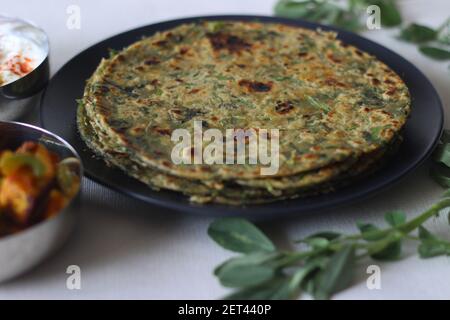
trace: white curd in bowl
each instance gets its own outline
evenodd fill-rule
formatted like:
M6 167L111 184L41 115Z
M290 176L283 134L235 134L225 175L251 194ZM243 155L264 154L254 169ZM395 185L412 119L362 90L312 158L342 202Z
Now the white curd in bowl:
M0 87L16 81L29 73L39 66L45 59L48 53L48 42L46 34L40 29L24 21L18 19L6 17L0 15Z

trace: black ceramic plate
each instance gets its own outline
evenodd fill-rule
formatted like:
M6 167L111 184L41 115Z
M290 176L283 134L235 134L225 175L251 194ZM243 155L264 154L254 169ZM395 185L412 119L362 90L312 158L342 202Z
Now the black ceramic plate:
M87 176L104 185L133 197L158 205L186 212L207 214L212 216L225 215L238 215L258 217L277 216L289 213L298 214L330 208L364 198L391 185L412 171L428 157L435 146L442 130L443 120L443 109L437 93L426 77L412 64L388 49L355 34L307 22L272 17L250 16L213 16L181 19L150 25L123 33L98 43L76 56L57 72L50 82L43 96L41 107L41 120L44 127L65 139L74 146L82 158ZM375 56L388 65L400 75L410 90L412 97L412 113L404 132L404 141L399 150L387 164L375 174L353 184L326 195L320 195L307 198L274 202L270 204L235 207L220 205L201 205L191 204L185 196L169 191L155 192L142 183L119 170L107 167L101 159L96 158L81 140L76 127L76 100L82 96L85 82L95 70L102 57L108 56L108 49L120 49L138 40L143 36L149 36L158 31L165 30L180 24L199 20L257 20L263 22L278 22L313 29L320 27L326 30L338 30L338 37L345 42L353 45Z

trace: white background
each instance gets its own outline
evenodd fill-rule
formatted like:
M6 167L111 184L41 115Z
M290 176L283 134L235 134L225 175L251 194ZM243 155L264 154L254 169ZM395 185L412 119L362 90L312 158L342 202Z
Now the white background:
M28 274L0 286L0 299L40 298L77 299L81 298L190 299L218 299L228 292L220 286L212 274L213 268L231 255L207 239L206 230L211 218L195 217L144 204L117 194L85 179L83 186L83 205L80 224L68 244L56 255ZM168 19L209 14L271 14L274 0L113 0L62 0L13 0L4 0L0 8L1 13L31 20L46 30L51 41L51 67L53 73L73 56L98 41L129 29ZM295 219L273 221L259 225L277 240L277 245L288 246L289 239L296 239L318 230L333 229L355 233L354 223L358 220L382 223L384 212L395 209L405 210L410 217L424 210L438 198L442 190L429 179L426 164L394 187L364 202L319 214L302 215ZM421 261L415 255L414 248L410 248L400 262L382 264L382 290L368 290L365 284L366 275L364 267L352 287L336 295L336 299L450 298L450 260L444 257ZM450 75L448 64L432 61L418 53L416 47L394 39L395 30L368 31L364 35L396 51L412 62L428 76L437 89L446 107L450 102ZM436 27L450 16L450 0L404 0L399 2L406 21L416 21ZM66 267L72 264L80 265L82 272L82 290L66 290ZM67 7L74 4L81 8L81 30L66 29ZM443 217L433 221L430 226L433 230L448 234L450 228Z

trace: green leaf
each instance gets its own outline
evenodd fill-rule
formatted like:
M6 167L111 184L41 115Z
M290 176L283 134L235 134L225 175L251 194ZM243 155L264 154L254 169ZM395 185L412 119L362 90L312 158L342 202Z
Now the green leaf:
M378 230L378 227L370 223L366 223L358 221L356 224L361 233L370 232L368 231Z
M402 22L402 18L400 12L397 7L395 0L368 0L367 3L371 5L376 5L380 7L381 15L381 23L383 26L390 27L399 26Z
M235 265L233 266L230 265L221 267L217 274L217 276L223 286L230 287L248 287L260 284L270 279L274 276L274 270L268 266L260 265Z
M338 27L342 28L346 30L356 32L362 29L362 24L360 19L359 16L355 15L349 15L345 12L341 12L341 13L336 19L333 24L334 25Z
M450 58L450 51L436 47L428 46L423 46L419 47L419 49L423 54L427 55L427 56L436 60L449 60Z
M307 244L311 247L315 249L322 249L328 247L329 243L329 240L325 238L319 237L309 237L301 241Z
M281 256L276 252L267 253L263 252L253 253L240 257L230 259L215 269L214 273L219 279L223 286L230 287L247 287L256 285L271 279L274 275L275 271L273 267L266 263L274 260Z
M301 267L293 274L289 283L289 290L293 293L297 291L304 281L310 274L319 269L323 269L327 264L330 258L323 256L319 256L308 261L305 265Z
M450 188L450 168L444 166L444 165L438 163L434 163L430 169L430 175L432 179L440 185L445 188Z
M403 234L398 231L392 231L378 238L376 241L371 241L371 242L367 250L368 254L374 259L379 260L394 260L399 258L401 254L402 245L401 240L403 238Z
M418 250L419 254L421 258L429 258L444 255L450 255L450 243L445 241L439 240L425 240L419 245Z
M367 241L372 242L368 250L369 255L376 260L395 260L401 255L401 235L399 232L391 233L387 233L387 234L377 227L371 224L366 224L358 223L357 225L361 232L362 238ZM394 211L386 214L385 219L390 225L395 226L403 224L406 220L403 213Z
M208 232L209 236L217 243L224 248L233 251L242 253L263 252L272 252L276 249L274 245L267 236L254 225L245 219L239 218L223 218L215 220L209 227Z
M282 0L277 3L274 9L276 15L291 18L300 18L305 17L311 12L311 5L315 5L310 1L295 2L290 0L286 1Z
M381 250L376 253L372 254L371 255L372 258L378 260L386 261L390 261L395 260L399 258L401 254L402 244L400 240L391 243L386 246Z
M303 281L302 290L312 296L314 296L315 292L316 282L316 278L313 276L309 277L308 277Z
M227 300L284 300L292 298L291 293L289 289L289 284L290 278L282 276L279 276L261 285L243 289L236 292L224 298Z
M431 174L431 176L435 181L436 182L440 185L445 188L449 188L450 186L450 177L442 176L437 174L433 171L429 173Z
M246 265L246 266L253 265L257 265L264 264L268 262L273 261L283 256L281 253L275 252L255 252L257 253L252 253L245 255L229 259L215 269L214 273L216 276L222 273L223 268L231 269L237 266L241 266Z
M445 198L450 197L450 189L447 189L447 191L446 189L442 195L442 198Z
M450 130L444 130L440 138L440 142L443 144L450 143Z
M327 265L318 275L314 297L317 299L328 299L332 294L345 288L349 285L352 278L355 259L355 250L353 245L347 245L341 250L334 253Z
M450 17L439 29L437 38L439 42L443 44L450 45Z
M312 234L307 237L306 238L294 241L296 243L305 243L309 244L313 246L311 242L316 242L318 245L320 241L323 246L321 247L326 247L330 241L331 241L340 237L341 235L342 234L336 232L330 231L322 231L324 232L319 232Z
M440 162L444 164L448 167L450 167L450 143L446 143L444 144L440 144L436 149L433 154L433 160L437 162Z
M342 235L341 234L336 232L330 231L325 231L321 232L318 232L308 236L306 239L315 238L324 238L330 241L338 238Z
M395 227L402 224L406 222L406 216L404 212L398 211L390 211L392 212L387 212L384 217L386 221L390 226Z
M429 27L413 23L408 26L402 29L399 38L406 41L416 43L420 43L429 41L434 40L437 36L437 31Z
M419 226L419 237L421 240L425 240L434 239L434 237L425 227L421 226Z
M421 243L418 248L418 251L421 258L428 258L443 255L450 255L450 243L447 241L438 238L432 234L424 227L420 225L419 230L419 238L421 239Z
M317 22L324 24L337 26L351 31L355 31L361 28L362 24L360 19L361 13L354 10L350 7L347 9L335 4L331 1L327 1L305 0L301 1L285 0L281 0L276 5L274 10L276 15L291 18L297 18Z
M380 229L374 225L373 224L357 222L357 226L359 229L361 233L363 239L367 241L374 241L379 240L379 239L384 237L384 235L377 234L376 231L380 231Z

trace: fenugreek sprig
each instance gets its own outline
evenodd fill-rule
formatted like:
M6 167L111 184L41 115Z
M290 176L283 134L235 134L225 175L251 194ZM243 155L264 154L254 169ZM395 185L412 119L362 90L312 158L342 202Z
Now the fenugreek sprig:
M377 5L380 9L380 20L382 26L389 27L398 27L402 25L402 16L397 4L396 0L343 0L339 1L335 0L279 0L276 4L274 11L277 16L306 20L339 27L347 30L356 32L364 30L366 25L367 11L368 6ZM416 23L412 23L402 27L398 36L398 39L416 44L420 52L430 58L437 60L450 60L450 18L436 29Z
M276 5L274 11L277 16L302 19L321 23L327 25L333 25L351 31L359 31L363 29L366 24L364 19L367 7L371 5L376 5L380 8L381 14L381 25L388 27L399 26L402 22L402 18L400 12L397 7L395 0L348 0L344 1L328 0L279 0Z
M302 291L307 292L317 299L328 299L335 293L349 286L356 272L355 265L358 260L365 258L380 260L395 260L401 258L402 244L406 241L414 241L418 243L418 253L421 258L428 258L443 255L450 255L450 242L433 234L423 226L425 222L450 208L450 192L447 191L439 201L414 219L407 221L404 213L397 211L385 213L387 225L384 229L368 223L357 223L358 233L347 235L332 231L319 232L297 241L305 245L301 249L289 251L278 249L267 235L250 222L240 218L222 218L213 222L208 229L209 236L218 244L224 248L241 254L240 256L229 259L215 269L214 273L222 285L236 290L227 299L288 299L297 298Z

